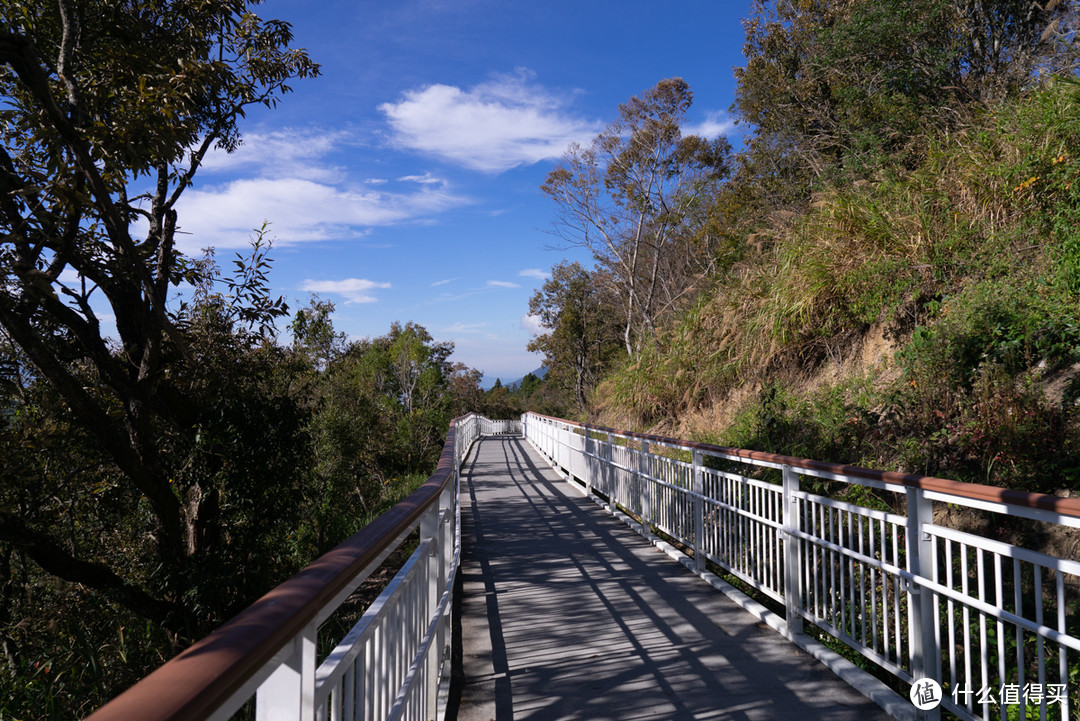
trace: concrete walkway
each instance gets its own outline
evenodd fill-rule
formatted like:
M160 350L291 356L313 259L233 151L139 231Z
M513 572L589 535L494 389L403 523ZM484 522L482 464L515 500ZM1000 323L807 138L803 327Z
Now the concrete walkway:
M482 440L462 468L463 588L462 620L464 684L456 717L462 721L576 719L593 721L613 719L875 720L890 717L817 662L642 539L563 481L521 437L495 437Z

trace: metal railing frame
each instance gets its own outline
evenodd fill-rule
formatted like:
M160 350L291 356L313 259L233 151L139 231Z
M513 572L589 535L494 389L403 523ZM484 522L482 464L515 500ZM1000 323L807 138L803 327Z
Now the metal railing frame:
M256 721L335 719L442 719L445 709L439 708L439 686L449 678L450 621L455 579L460 559L459 466L479 436L514 432L518 421L493 421L471 413L452 422L435 472L420 488L356 534L262 597L248 608L91 715L91 721L199 721L228 719L254 697ZM317 628L418 528L419 546L384 591L324 661L316 663Z
M1070 670L1080 666L1080 562L1026 549L934 523L934 502L1080 528L1080 500L914 475L879 471L592 426L529 413L521 418L526 439L570 480L577 480L586 495L604 497L611 512L630 511L632 524L648 538L658 531L689 548L699 574L710 561L784 607L786 636L805 644L804 623L811 623L909 684L930 678L944 687L941 707L921 713L923 718L939 718L942 707L964 719L1008 718L1005 687L1065 686L1065 699L1043 697L1033 704L1041 718L1074 719L1068 688ZM816 495L799 487L806 477L867 486L900 494L906 499L904 516ZM751 478L739 468L769 468L780 472L780 484ZM728 462L724 471L711 466L706 457ZM980 701L974 693L984 687L994 692Z

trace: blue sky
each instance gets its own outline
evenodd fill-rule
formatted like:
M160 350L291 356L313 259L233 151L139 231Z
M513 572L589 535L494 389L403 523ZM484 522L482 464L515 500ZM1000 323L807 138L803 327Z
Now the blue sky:
M528 316L528 300L553 265L566 258L592 263L578 251L565 250L550 232L555 209L538 188L570 142L586 143L616 116L618 105L667 77L683 76L695 93L686 131L738 140L727 113L735 90L732 68L742 64L742 20L749 12L750 1L530 0L270 0L257 8L258 15L291 22L296 40L322 67L322 77L297 83L274 111L252 111L242 126L245 143L235 154L213 154L179 207L182 250L190 254L215 245L222 266L247 244L252 229L268 221L274 241L273 293L287 296L294 311L315 294L336 304L335 328L354 338L384 335L394 320L419 322L438 340L455 342L454 359L509 381L539 366L542 358L525 350L537 327Z

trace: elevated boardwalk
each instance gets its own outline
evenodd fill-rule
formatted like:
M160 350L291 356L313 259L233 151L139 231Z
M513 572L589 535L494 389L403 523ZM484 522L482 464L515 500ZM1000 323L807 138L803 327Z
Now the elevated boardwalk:
M568 484L519 436L485 437L466 459L461 471L463 553L462 633L464 682L459 706L448 709L448 717L468 721L516 719L722 719L871 720L891 717L816 661L618 522Z

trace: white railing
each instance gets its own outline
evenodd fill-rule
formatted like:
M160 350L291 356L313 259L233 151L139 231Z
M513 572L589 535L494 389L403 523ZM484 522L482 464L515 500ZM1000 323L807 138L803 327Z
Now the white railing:
M92 715L93 721L140 719L144 721L226 719L252 703L256 721L334 719L442 719L439 688L449 677L451 603L460 556L459 466L475 440L482 435L513 432L520 422L494 422L473 413L453 421L436 471L421 488L365 528ZM410 558L364 615L320 664L316 658L319 626L418 528L420 542Z
M690 549L696 569L703 574L709 561L783 607L788 637L805 644L804 622L810 622L918 691L933 688L922 680L931 679L942 687L942 706L923 714L936 719L942 707L963 719L1076 719L1080 684L1080 561L1010 545L971 530L959 530L934 520L969 508L968 518L978 517L992 536L1003 517L1016 517L1053 527L1080 528L1080 501L932 478L876 471L580 425L529 413L522 418L526 439L589 495L603 497L611 511L628 512L639 531L650 538L658 531ZM886 510L827 497L803 488L824 486L824 480L876 489Z
M481 420L481 431L484 436L520 434L522 426L520 420L494 420L483 418Z

